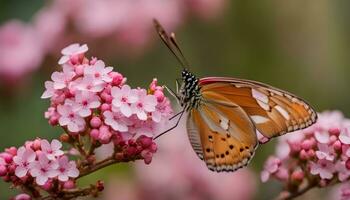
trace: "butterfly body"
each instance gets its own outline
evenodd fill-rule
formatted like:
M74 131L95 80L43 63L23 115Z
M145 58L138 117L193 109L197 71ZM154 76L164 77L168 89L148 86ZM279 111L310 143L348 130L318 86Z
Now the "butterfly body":
M269 139L274 137L305 128L315 123L317 119L317 115L315 111L307 102L293 94L260 82L248 80L226 77L209 77L199 79L186 68L188 65L179 47L176 42L174 33L169 37L157 21L155 21L156 28L161 38L182 65L182 82L179 88L178 84L176 93L171 92L177 99L183 109L179 118L175 126L157 136L157 137L171 130L177 126L183 113L187 112L187 131L190 142L197 156L204 161L209 169L213 171L220 172L224 171L229 172L234 171L242 167L247 165L252 158L259 143L257 136L257 132Z
M181 106L187 111L188 111L193 108L197 108L199 105L201 100L201 96L199 83L199 79L194 75L186 69L185 68L182 72L182 83L180 88L177 92L177 97L179 101Z

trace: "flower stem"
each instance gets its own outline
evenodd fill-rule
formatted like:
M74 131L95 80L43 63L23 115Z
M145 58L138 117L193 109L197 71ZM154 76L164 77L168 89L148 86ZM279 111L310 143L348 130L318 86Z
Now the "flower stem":
M302 195L311 189L317 186L317 184L313 183L312 184L308 184L308 185L301 189L296 192L292 193L288 193L288 195L286 196L281 196L277 199L280 200L291 200L297 197Z

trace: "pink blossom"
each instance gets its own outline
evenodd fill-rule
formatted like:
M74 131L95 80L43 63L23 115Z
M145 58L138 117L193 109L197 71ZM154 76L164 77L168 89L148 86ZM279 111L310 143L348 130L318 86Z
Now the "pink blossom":
M43 52L40 43L38 43L36 34L32 27L20 21L16 20L12 20L7 22L0 27L0 72L1 80L9 81L13 83L23 76L27 73L32 71L40 67L41 62L43 58Z
M93 76L85 76L77 82L76 88L83 91L97 92L101 92L104 88L104 84L103 84L96 82Z
M140 120L146 120L147 118L147 113L149 113L155 111L157 103L156 97L152 95L147 95L147 94L146 90L143 89L138 91L138 101L137 101L133 104L132 105L132 112L135 113Z
M64 104L66 105L58 105L57 108L57 112L60 114L59 123L62 126L67 126L68 130L74 133L78 132L84 129L85 127L85 120L81 116L74 112L72 106L68 104Z
M157 123L159 123L164 119L166 119L171 115L172 111L171 107L170 102L168 99L164 99L163 101L157 104L156 109L153 113L152 111L152 120Z
M46 81L45 84L45 89L46 89L44 93L42 94L41 98L43 99L47 98L51 98L55 93L56 90L54 88L54 82L50 81Z
M67 22L65 14L61 10L56 7L45 7L41 9L35 14L33 21L33 25L38 36L37 38L42 46L44 50L49 52L56 51L57 46L61 40L64 36L64 32L66 28Z
M79 175L79 171L76 166L76 163L73 161L69 161L67 156L63 156L59 158L58 161L59 166L58 169L59 174L58 175L58 180L65 182L69 180L69 177L74 178L78 177Z
M113 78L109 76L109 74L113 69L113 67L105 67L105 63L103 61L99 60L94 64L95 65L85 67L84 72L85 75L87 76L91 76L94 78L94 82L97 84L101 84L105 82L108 83L112 82Z
M334 155L335 153L333 147L326 144L320 143L319 142L318 147L319 150L315 152L317 157L319 158L317 159L325 159L331 161L333 161L335 157Z
M60 89L68 88L69 84L72 80L75 75L74 71L71 70L68 66L64 66L62 72L54 72L51 77L54 83L53 84L53 88L57 90Z
M347 128L343 130L342 130L339 136L339 140L343 143L346 144L350 144L350 134L348 129Z
M138 100L137 92L135 89L131 89L130 86L126 85L123 85L122 88L117 87L113 87L111 90L111 94L113 97L112 105L118 108L119 108L122 114L127 117L130 117L133 113L132 114L131 104L136 103Z
M17 152L17 154L18 155L14 156L13 160L16 165L16 169L15 172L16 176L20 178L25 176L30 169L30 163L31 163L36 159L36 155L34 151L32 149L23 147L20 147Z
M343 181L347 180L350 176L350 171L346 166L346 162L344 161L338 161L335 166L336 169L338 173L338 177L339 181L343 182Z
M328 131L323 130L321 131L316 131L315 133L315 137L318 142L326 144L329 143L330 139L330 136Z
M37 179L35 179L37 184L42 186L43 185L50 179L48 178L53 178L57 176L59 173L59 171L57 169L59 165L58 164L56 160L54 161L49 160L45 154L39 154L38 157L38 161L34 161L31 165L30 174Z
M6 160L5 162L4 158L0 157L0 165L5 166L6 164Z
M55 160L60 156L64 154L65 153L61 150L60 150L62 147L62 143L55 139L53 140L52 140L51 144L46 140L41 140L41 151L46 155L49 160Z
M261 179L264 183L265 182L269 179L270 175L277 172L281 164L281 160L275 157L271 156L272 157L269 157L264 166L264 170L261 173Z
M73 104L73 110L78 113L81 117L86 117L91 115L92 113L91 109L93 109L97 108L101 105L100 101L100 97L95 94L95 93L87 91L78 91L76 94L75 98L75 102Z
M72 44L62 50L61 52L63 55L60 59L58 63L59 64L61 65L66 63L70 60L72 56L79 55L83 54L88 51L88 46L85 44L81 46L79 45L81 44L74 43L76 44Z
M318 160L317 163L311 162L311 165L310 170L311 174L315 175L319 175L322 179L331 179L333 176L334 171L335 173L335 166L332 161L321 159L323 160Z
M117 112L105 111L103 114L104 118L105 118L104 122L108 125L112 127L115 131L125 132L128 131L128 123L126 119L121 113Z

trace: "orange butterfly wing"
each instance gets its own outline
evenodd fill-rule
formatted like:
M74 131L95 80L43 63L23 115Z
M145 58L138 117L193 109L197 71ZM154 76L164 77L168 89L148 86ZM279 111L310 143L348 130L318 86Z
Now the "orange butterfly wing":
M191 110L187 119L187 131L193 148L199 157L205 161L209 169L215 171L233 171L246 165L254 155L254 151L258 144L254 125L243 109L223 96L214 92L207 92L206 95L208 101L204 100L198 108Z
M259 132L268 138L270 138L301 129L305 128L315 123L317 119L317 115L313 108L306 102L297 96L287 92L262 83L248 80L231 78L209 77L200 80L201 92L204 99L212 98L206 94L213 92L222 95L230 102L233 102L241 107L247 114L251 118Z

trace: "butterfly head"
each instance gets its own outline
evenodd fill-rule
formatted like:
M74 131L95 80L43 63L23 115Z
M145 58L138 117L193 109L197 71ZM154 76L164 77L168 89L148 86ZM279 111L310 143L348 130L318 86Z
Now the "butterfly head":
M182 106L188 109L198 106L199 101L201 96L200 94L199 79L194 75L186 69L183 69L182 74L182 84L179 92L180 102L181 106Z

